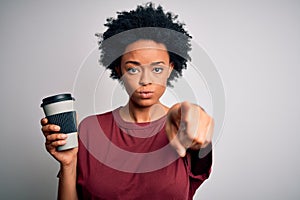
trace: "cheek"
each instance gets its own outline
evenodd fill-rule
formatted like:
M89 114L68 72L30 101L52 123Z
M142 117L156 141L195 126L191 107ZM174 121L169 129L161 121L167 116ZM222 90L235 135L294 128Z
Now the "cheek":
M153 78L153 83L159 85L164 86L162 87L166 87L168 78L167 76L158 76Z
M132 94L139 86L139 84L138 79L129 78L125 76L122 77L122 81L124 84L124 86L128 94Z
M157 85L156 90L156 96L157 94L156 98L160 99L163 94L165 93L166 89L166 87L161 85Z

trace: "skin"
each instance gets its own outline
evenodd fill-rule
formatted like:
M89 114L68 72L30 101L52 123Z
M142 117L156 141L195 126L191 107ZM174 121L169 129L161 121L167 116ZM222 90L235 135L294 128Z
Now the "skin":
M125 50L126 53L122 56L121 65L118 69L127 92L130 97L128 103L120 111L121 116L124 120L134 122L147 122L152 121L161 117L167 113L168 108L160 102L160 97L165 93L167 81L173 69L173 64L170 63L169 56L164 45L147 40L141 40L129 45Z
M166 47L162 44L149 40L140 40L127 46L121 60L121 66L116 66L116 70L120 73L121 79L130 98L127 104L120 109L120 114L123 120L130 122L149 122L160 118L167 115L166 132L171 144L180 156L184 157L188 148L198 150L205 147L211 143L214 124L213 120L200 106L186 102L178 103L169 108L161 103L160 100L166 89L167 81L173 69L173 64L170 60ZM47 118L41 119L42 131L46 139L45 145L47 150L60 164L60 169L58 195L58 199L77 199L76 184L76 169L78 148L60 152L56 151L56 147L65 144L67 135L59 133L60 127L48 123Z

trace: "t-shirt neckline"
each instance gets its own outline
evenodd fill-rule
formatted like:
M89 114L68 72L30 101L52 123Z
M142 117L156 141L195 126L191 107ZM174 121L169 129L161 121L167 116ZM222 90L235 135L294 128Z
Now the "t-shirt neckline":
M167 116L168 115L165 115L161 117L160 118L150 122L143 122L139 123L135 122L130 122L123 120L120 114L120 109L123 107L121 106L116 109L112 111L113 116L118 125L123 128L130 129L140 129L151 128L159 126L161 126L161 124L165 124Z

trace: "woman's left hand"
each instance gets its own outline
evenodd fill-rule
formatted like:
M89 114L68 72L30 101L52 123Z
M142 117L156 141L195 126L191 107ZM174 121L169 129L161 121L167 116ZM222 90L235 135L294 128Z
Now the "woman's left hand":
M212 139L214 124L213 118L208 115L200 106L187 102L184 102L173 105L169 110L167 115L166 130L167 136L171 144L175 149L179 155L179 156L184 157L188 148L195 150L199 150L200 148L204 148L211 143Z

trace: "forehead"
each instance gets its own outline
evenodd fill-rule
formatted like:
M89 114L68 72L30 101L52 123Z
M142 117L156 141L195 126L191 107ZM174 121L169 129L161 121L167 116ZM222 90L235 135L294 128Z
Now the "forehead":
M148 40L139 40L135 42L130 44L126 47L126 48L122 57L122 61L134 60L143 63L147 63L155 61L169 61L169 54L168 54L166 46L164 44L155 42L156 41Z

